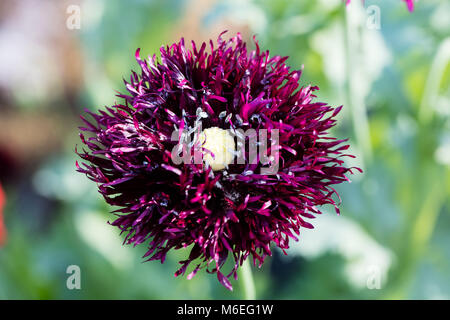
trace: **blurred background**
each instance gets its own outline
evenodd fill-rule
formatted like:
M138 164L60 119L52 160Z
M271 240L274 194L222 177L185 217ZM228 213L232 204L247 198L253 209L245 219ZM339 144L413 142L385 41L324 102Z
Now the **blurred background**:
M158 53L161 45L173 43L182 36L189 40L203 41L216 38L221 31L229 29L228 37L240 31L248 41L255 33L262 49L269 49L272 55L289 55L288 64L295 69L304 68L301 83L319 86L318 100L344 108L333 134L340 138L349 138L357 159L348 163L362 168L365 172L351 177L352 183L337 186L342 198L340 217L330 207L314 220L315 230L304 230L298 243L293 242L288 257L276 250L261 269L254 269L257 297L267 299L450 299L450 2L443 0L416 1L416 10L411 14L401 0L352 2L347 9L342 0L299 1L285 0L143 0L111 1L1 0L0 5L0 180L6 200L0 222L0 299L241 299L244 293L238 282L233 281L234 291L230 292L220 285L215 276L201 272L191 281L172 276L185 252L172 252L164 266L157 262L142 263L145 245L136 248L123 247L119 231L105 223L111 219L110 210L96 191L96 185L75 171L75 146L78 142L79 116L85 108L95 110L114 103L116 91L125 91L122 79L128 77L131 69L139 70L133 54L139 46L143 55ZM81 271L81 290L69 290L66 285L69 265L78 265Z

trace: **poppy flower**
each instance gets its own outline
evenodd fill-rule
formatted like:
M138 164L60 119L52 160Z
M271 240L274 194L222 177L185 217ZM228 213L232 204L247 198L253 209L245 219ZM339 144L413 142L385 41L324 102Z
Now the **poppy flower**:
M289 248L290 239L297 240L302 228L314 228L308 220L321 213L319 206L329 204L339 212L335 199L338 195L332 186L349 180L345 174L353 172L342 160L349 145L329 134L342 107L333 108L326 103L316 101L317 86L299 86L302 70L292 70L286 63L288 57L270 56L268 51L261 51L256 41L254 50L248 49L240 34L224 41L222 32L217 41L197 46L193 41L191 50L186 47L183 39L169 46L162 47L160 61L155 55L143 60L138 49L135 56L141 72L132 72L129 82L124 80L128 93L116 95L123 101L97 112L86 111L92 119L81 118L85 124L81 129L80 136L85 148L79 155L84 161L76 164L78 171L97 183L99 191L110 205L117 206L116 219L110 223L126 234L124 243L136 245L147 243L148 249L144 259L165 261L167 253L173 249L187 248L189 253L174 276L183 275L193 262L188 280L201 269L216 274L220 283L231 290L230 276L237 278L237 269L250 255L254 265L260 266L272 252L271 244L284 250ZM233 261L225 274L226 261ZM196 162L196 150L203 156ZM255 148L264 149L271 149L251 153Z

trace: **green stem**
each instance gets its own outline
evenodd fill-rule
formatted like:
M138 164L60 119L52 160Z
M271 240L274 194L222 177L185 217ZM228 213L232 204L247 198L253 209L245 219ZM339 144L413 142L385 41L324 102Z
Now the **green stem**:
M438 93L440 88L441 82L444 76L445 69L450 60L450 36L441 43L434 58L426 81L423 95L419 110L419 121L423 124L428 124L432 118L435 107L438 100Z
M408 249L409 249L406 254L401 260L403 267L399 267L400 273L395 279L392 291L387 293L387 299L406 299L408 296L408 291L410 280L414 275L414 273L421 259L426 252L437 224L440 212L446 201L444 187L439 183L435 183L430 190L428 194L424 199L423 205L414 220L414 222L411 227L411 230Z
M244 294L244 299L247 300L254 300L256 299L256 295L254 282L250 263L248 259L246 259L243 263L240 269L240 275L241 287L243 288Z
M365 101L365 96L358 87L361 80L357 73L359 68L361 68L361 61L359 53L361 45L360 35L358 32L361 26L361 22L355 17L355 13L350 10L345 10L345 31L344 35L345 43L345 53L347 76L346 86L347 102L350 108L355 135L358 148L361 153L359 156L362 166L372 160L372 148L371 144L369 123ZM358 1L353 4L352 10L363 10Z

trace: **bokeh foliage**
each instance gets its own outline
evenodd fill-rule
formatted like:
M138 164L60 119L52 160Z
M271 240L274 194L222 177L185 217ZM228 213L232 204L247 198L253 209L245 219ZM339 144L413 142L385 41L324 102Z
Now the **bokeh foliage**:
M348 137L358 158L349 163L363 168L364 173L351 177L352 183L338 186L342 201L340 218L329 208L314 222L317 229L305 232L286 257L277 249L262 268L254 271L258 298L274 299L413 299L450 298L450 23L450 6L446 0L419 1L412 14L401 1L365 1L364 7L354 0L347 10L341 1L295 1L285 0L237 1L180 1L112 1L88 0L80 3L83 15L82 28L76 31L63 29L62 34L69 34L79 53L82 79L72 96L46 97L32 103L10 99L8 112L14 114L57 114L66 126L58 147L37 160L29 162L14 178L3 183L8 197L5 217L9 237L6 246L0 249L0 299L190 299L243 298L239 282L233 282L234 292L226 291L213 276L201 272L192 280L174 278L173 274L185 252L172 252L164 265L155 262L141 263L145 247L122 247L120 233L105 222L113 217L91 182L75 172L78 115L83 108L96 109L115 102L115 90L125 90L121 79L137 68L133 53L139 46L144 54L158 53L159 46L177 40L182 34L189 40L215 38L221 30L241 31L248 40L255 33L261 47L275 54L291 56L288 62L296 70L304 65L302 85L319 85L318 99L344 108L334 134L341 138ZM73 264L79 265L82 272L82 290L66 290L66 267ZM381 15L380 30L367 28L370 5L378 5ZM366 281L374 275L381 276L381 288L370 290Z

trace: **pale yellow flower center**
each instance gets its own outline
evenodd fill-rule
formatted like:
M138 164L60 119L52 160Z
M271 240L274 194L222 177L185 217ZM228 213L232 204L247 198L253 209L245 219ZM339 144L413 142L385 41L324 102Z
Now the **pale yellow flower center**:
M203 130L199 137L200 144L205 149L203 156L203 160L205 164L210 166L214 171L221 170L225 169L227 165L231 164L233 160L235 151L235 142L233 136L226 130L216 127L211 127Z

